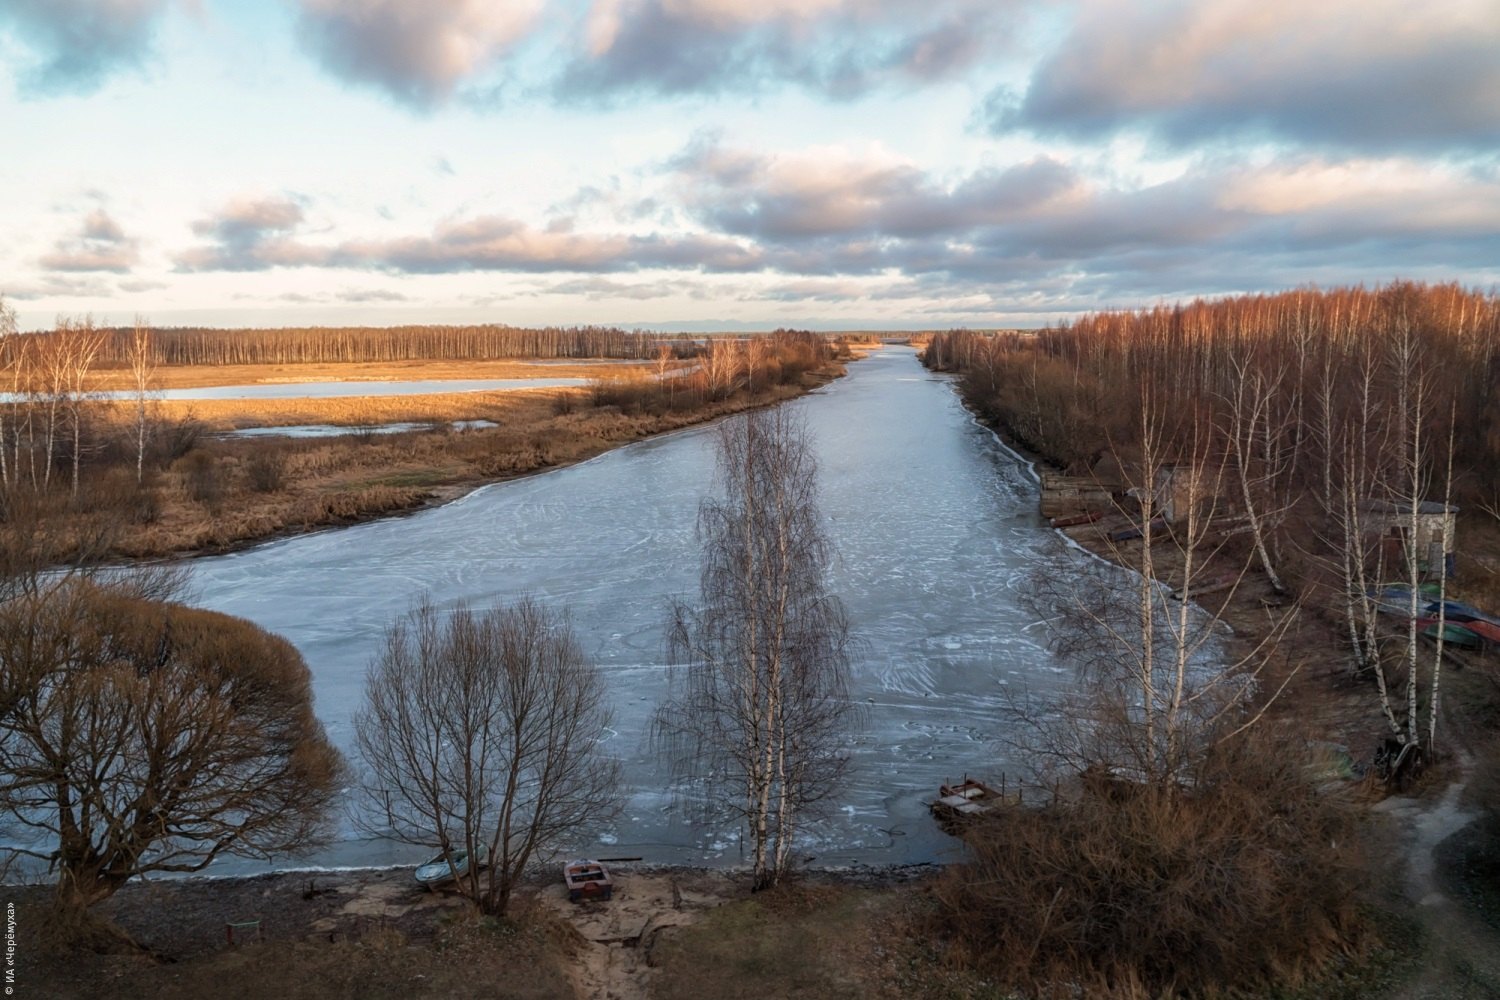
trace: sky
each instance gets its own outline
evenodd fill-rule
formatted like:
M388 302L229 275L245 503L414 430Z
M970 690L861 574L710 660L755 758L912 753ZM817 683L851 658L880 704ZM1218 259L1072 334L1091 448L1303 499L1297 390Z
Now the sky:
M1500 3L1495 0L1150 0L115 0L0 0L0 291L27 330L83 313L110 324L142 315L157 325L249 326L493 322L525 326L603 324L666 329L1032 327L1088 311L1247 292L1406 279L1500 285Z

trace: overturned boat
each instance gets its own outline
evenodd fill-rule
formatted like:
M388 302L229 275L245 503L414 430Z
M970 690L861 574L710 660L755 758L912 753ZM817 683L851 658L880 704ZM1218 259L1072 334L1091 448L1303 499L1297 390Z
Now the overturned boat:
M470 867L470 855L465 849L459 849L445 854L441 853L417 868L414 874L415 881L420 885L430 890L453 881L469 873ZM478 851L480 870L485 866L486 849L481 845Z

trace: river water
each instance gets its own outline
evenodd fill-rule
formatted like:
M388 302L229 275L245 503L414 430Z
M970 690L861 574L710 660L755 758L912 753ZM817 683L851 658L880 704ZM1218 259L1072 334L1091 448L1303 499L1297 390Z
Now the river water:
M1037 514L1037 488L1030 468L969 416L946 381L928 374L908 347L890 347L849 366L849 375L789 405L803 414L819 457L822 508L839 554L829 583L847 607L860 648L852 669L864 723L850 741L854 764L826 819L809 828L805 854L821 865L944 861L956 848L930 819L925 806L943 779L1005 771L1006 689L1044 694L1064 681L1066 669L1047 651L1045 630L1020 605L1029 572L1043 563L1066 575L1089 557L1061 543ZM581 831L569 849L598 856L642 856L655 863L736 864L741 858L738 830L697 826L672 810L663 770L646 744L647 723L665 687L663 622L670 597L696 594L699 561L693 526L699 499L711 488L714 464L712 429L696 428L618 449L576 466L486 487L451 504L419 514L309 535L192 563L193 603L250 619L288 638L302 651L313 673L317 709L335 743L350 748L350 718L362 695L363 675L386 626L425 592L441 605L493 606L528 592L569 612L583 646L597 661L615 716L607 748L624 762L626 807L612 823ZM278 865L413 863L420 849L349 836L337 846ZM227 874L257 867L231 860L213 869Z

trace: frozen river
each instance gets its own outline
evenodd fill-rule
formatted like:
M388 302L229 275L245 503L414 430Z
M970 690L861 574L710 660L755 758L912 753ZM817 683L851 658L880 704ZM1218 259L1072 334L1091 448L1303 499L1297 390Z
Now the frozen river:
M891 347L849 367L849 376L791 404L804 415L819 455L823 511L839 553L830 587L844 600L861 646L854 664L856 696L864 708L864 728L850 739L855 764L826 821L810 829L806 853L821 865L942 861L955 847L929 817L925 806L941 779L1004 770L1005 689L1047 690L1060 682L1063 669L1046 650L1044 630L1019 606L1027 572L1044 560L1065 574L1086 556L1060 543L1038 516L1036 483L1028 467L971 419L945 381L928 375L909 348ZM670 810L662 770L645 744L648 721L664 687L662 626L669 597L697 593L698 556L693 531L698 500L712 486L713 431L699 428L619 449L579 465L481 489L452 504L419 514L306 536L192 563L195 603L250 619L296 643L312 669L318 713L341 748L351 746L350 720L383 628L425 592L441 604L494 605L528 592L569 611L583 645L597 660L614 709L614 732L607 746L623 760L629 802L610 826L581 831L574 847L582 853L687 863L739 863L738 831L695 827ZM297 864L413 863L419 849L352 838ZM246 862L229 861L214 871L253 870Z

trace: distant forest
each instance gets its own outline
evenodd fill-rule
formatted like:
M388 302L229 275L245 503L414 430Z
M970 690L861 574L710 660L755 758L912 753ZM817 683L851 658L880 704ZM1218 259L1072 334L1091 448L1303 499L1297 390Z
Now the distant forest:
M1444 589L1454 572L1467 597L1500 608L1493 539L1500 524L1500 296L1459 287L1401 282L1373 289L1304 290L1092 315L1030 336L950 332L933 337L924 356L930 366L960 373L961 392L971 407L1057 467L1109 490L1115 511L1140 521L1144 538L1155 515L1187 524L1161 526L1203 565L1214 551L1258 565L1275 593L1313 596L1346 630L1356 669L1381 669L1388 650L1377 589L1397 581L1407 587L1412 605L1402 647L1410 698L1405 741L1416 739L1418 671L1417 585L1424 580ZM1387 705L1387 718L1398 733L1396 712Z
M326 327L263 329L151 328L153 363L166 366L384 362L416 360L477 360L518 358L599 358L646 359L654 357L662 343L686 347L691 353L692 337L632 332L610 327L587 327L526 329L493 324L464 326L420 325L384 328ZM101 367L116 367L128 363L132 329L110 329L99 360Z
M1195 431L1217 437L1220 450L1232 452L1237 429L1246 463L1286 501L1303 494L1329 501L1343 473L1388 464L1417 463L1428 490L1441 494L1451 434L1456 502L1500 508L1500 296L1451 285L1400 282L1376 288L1309 289L1095 314L1032 334L980 334L957 330L934 336L926 351L929 366L961 373L968 402L1022 443L1062 469L1084 474L1108 452L1124 457L1140 450L1142 396L1160 413L1168 450L1191 451Z

